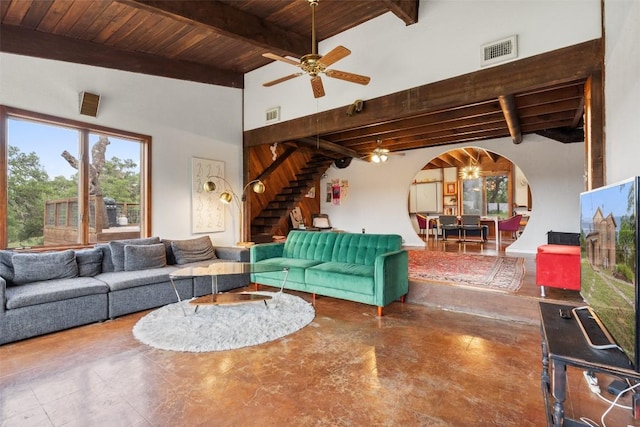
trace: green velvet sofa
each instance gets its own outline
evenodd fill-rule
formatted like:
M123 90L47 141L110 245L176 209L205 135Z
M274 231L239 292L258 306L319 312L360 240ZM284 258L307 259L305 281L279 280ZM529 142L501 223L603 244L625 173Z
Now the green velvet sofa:
M398 235L301 231L295 230L290 232L285 242L259 244L250 248L250 259L252 263L266 263L289 269L285 288L312 293L315 300L316 294L378 306L378 316L383 315L383 307L398 299L403 301L408 291L408 252L401 249L403 239ZM284 276L284 271L257 273L251 274L251 281L258 284L280 287Z

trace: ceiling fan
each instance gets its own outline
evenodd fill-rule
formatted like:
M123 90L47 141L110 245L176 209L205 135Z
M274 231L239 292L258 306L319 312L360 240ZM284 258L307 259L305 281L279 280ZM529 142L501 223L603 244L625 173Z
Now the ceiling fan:
M365 158L369 158L372 162L376 163L380 163L385 162L390 158L388 157L394 155L399 156L404 156L406 153L400 153L390 152L390 150L382 147L382 140L378 139L376 142L376 146L369 155L362 157Z
M262 55L267 58L284 62L299 67L302 71L263 84L266 88L302 75L307 74L311 77L311 84L313 92L315 98L319 98L325 95L323 84L319 74L323 73L329 77L363 85L367 85L370 81L370 77L332 69L328 69L329 66L349 55L352 51L342 46L338 46L324 55L318 55L316 47L315 18L315 8L320 0L308 0L312 10L312 53L305 55L298 60L294 60L271 53L266 53Z

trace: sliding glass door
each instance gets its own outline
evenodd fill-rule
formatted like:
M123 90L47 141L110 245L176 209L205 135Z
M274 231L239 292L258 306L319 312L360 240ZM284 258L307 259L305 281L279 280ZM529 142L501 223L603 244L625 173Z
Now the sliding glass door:
M462 180L462 214L477 214L485 216L497 216L502 218L510 216L509 205L509 180L508 175L497 175L493 176L488 176L475 179Z

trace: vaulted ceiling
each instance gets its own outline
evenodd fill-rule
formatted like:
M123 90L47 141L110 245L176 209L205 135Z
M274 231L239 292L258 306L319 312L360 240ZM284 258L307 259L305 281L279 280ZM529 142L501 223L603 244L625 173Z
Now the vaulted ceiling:
M299 58L311 51L311 14L308 0L229 0L207 1L131 0L1 0L0 5L0 51L150 74L238 88L243 87L243 74L273 61L261 55L268 53ZM601 65L600 42L584 44L568 51L522 60L412 90L411 96L425 98L418 107L402 108L404 93L366 101L360 117L347 118L347 107L320 115L330 124L312 132L298 121L285 125L279 124L272 130L245 133L245 144L251 145L276 142L312 146L333 158L364 157L375 148L378 139L383 147L393 151L503 137L510 137L518 144L527 133L539 133L564 143L584 140L585 83ZM320 0L316 13L317 40L321 41L388 12L410 25L418 20L418 0Z

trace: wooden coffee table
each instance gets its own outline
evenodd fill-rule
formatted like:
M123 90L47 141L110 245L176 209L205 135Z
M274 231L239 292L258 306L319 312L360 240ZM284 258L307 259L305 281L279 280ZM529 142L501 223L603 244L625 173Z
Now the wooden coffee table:
M225 305L249 303L264 301L265 305L267 300L272 299L270 296L241 292L243 293L219 293L217 281L218 276L282 271L285 273L279 294L283 292L286 282L289 268L267 264L257 264L245 262L219 262L204 266L186 267L170 273L169 278L178 299L178 303L182 301L175 285L174 279L205 276L210 276L212 285L211 294L196 298L189 302L198 306L199 305ZM185 315L186 314L185 308L181 306Z

